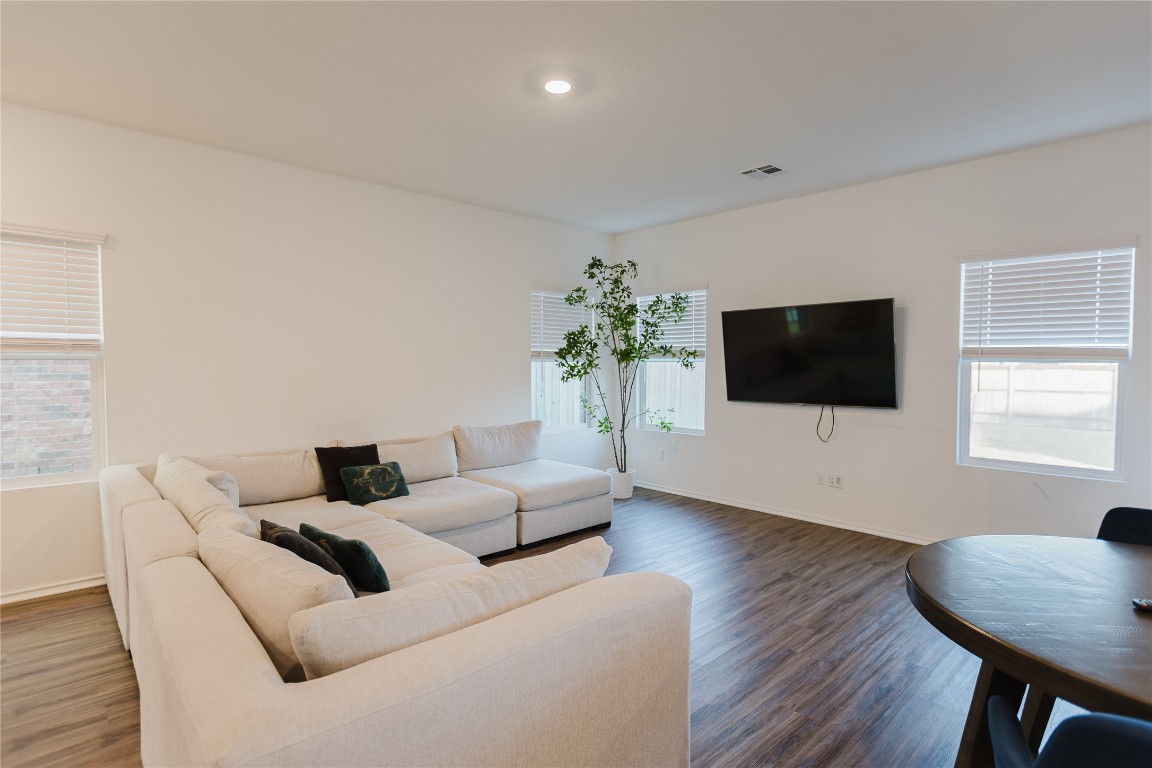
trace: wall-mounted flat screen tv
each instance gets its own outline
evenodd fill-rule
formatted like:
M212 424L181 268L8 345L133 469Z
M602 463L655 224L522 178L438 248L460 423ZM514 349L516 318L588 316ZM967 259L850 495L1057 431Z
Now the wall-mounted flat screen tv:
M893 298L729 311L721 312L728 401L886 408L897 408L897 383Z

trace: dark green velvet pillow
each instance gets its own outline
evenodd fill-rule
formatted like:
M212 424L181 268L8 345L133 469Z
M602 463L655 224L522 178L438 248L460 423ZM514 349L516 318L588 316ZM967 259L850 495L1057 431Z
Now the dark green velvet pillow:
M347 467L373 465L379 463L378 446L374 443L360 446L332 447L317 447L315 450L324 480L327 502L348 500L347 490L341 476L341 469Z
M390 586L386 572L371 549L365 542L354 539L348 539L324 531L311 525L304 523L300 527L300 534L305 538L333 557L347 573L358 590L366 592L389 592Z
M260 539L292 552L303 559L345 579L354 596L358 597L359 593L355 583L333 555L317 544L294 530L267 520L260 520Z
M346 488L348 500L353 504L361 506L374 501L409 495L409 491L397 461L363 466L353 466L340 469L340 474Z

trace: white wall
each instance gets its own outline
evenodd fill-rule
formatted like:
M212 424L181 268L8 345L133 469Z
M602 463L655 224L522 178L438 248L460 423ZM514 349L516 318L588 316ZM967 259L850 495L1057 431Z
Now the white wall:
M638 260L646 292L709 286L709 318L706 435L702 437L640 432L630 445L641 484L918 542L968 534L1029 532L1093 537L1103 512L1116 505L1152 506L1152 389L1150 323L1152 312L1152 156L1152 133L1146 126L618 236L615 256ZM1134 355L1131 365L1127 482L1116 483L965 467L956 464L956 419L959 253L1008 250L1138 234ZM814 434L819 409L792 406L728 403L724 391L721 310L891 296L896 297L901 408L894 412L838 407L835 436L825 445ZM815 475L823 469L843 476L842 491L816 486ZM665 447L665 461L655 461L657 446Z
M593 253L640 260L643 291L709 286L710 343L707 428L705 437L638 433L631 444L642 484L918 541L989 531L1093 535L1103 510L1119 504L1152 505L1152 377L1150 356L1150 130L1143 127L620 236L603 235L384 188L8 104L2 110L2 218L11 223L110 233L105 258L105 300L108 454L111 463L149 460L164 449L203 453L300 447L328 441L428 435L457 423L490 424L529 418L528 291L532 286L562 290L579 284L582 267ZM957 467L955 462L957 253L1027 247L1116 235L1139 234L1135 356L1132 364L1127 483L1111 483ZM719 312L728 309L895 295L899 310L902 407L896 412L838 409L836 435L827 446L815 439L815 409L729 403L725 400ZM9 599L90 583L101 570L95 489L90 483L47 489L5 490L0 497L0 598ZM607 467L604 439L577 431L547 437L549 457ZM817 470L841 473L846 487L839 492L814 485ZM665 462L655 462L655 445L666 447Z
M108 463L147 461L166 450L200 453L271 450L323 444L334 437L352 441L434 434L458 423L480 425L529 419L529 289L566 289L580 282L582 265L594 254L610 255L611 240L605 235L367 184L5 103L2 110L3 220L17 224L109 233L103 259ZM88 582L100 570L97 497L90 483L65 494L56 489L5 490L2 499L2 596L30 595L59 584ZM547 436L547 455L602 467L605 440L585 432Z
M36 488L5 490L0 493L0 587L3 600L20 599L104 584L98 490L95 482L83 482Z

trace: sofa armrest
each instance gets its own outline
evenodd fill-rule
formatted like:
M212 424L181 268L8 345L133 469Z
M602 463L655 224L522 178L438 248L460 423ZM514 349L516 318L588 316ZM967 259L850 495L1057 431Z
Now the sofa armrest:
M100 472L99 481L105 576L107 586L125 649L129 648L128 588L121 517L124 509L136 504L161 500L158 490L140 472L136 465L116 465L107 467Z
M158 490L142 472L140 465L127 464L110 466L102 470L99 477L101 488L102 502L108 502L110 509L119 509L143 502L158 500L162 498Z
M198 541L196 534L179 511L171 502L161 500L134 505L126 509L122 516L123 533L126 558L130 571L169 557L184 556L197 557Z
M334 765L447 766L687 766L688 760L689 705L688 701L690 589L673 577L652 573L625 574L594 580L489 620L317 680L284 684L238 611L197 560L176 557L146 566L140 573L141 625L136 657L142 702L142 752L145 765L277 766Z
M136 581L139 570L148 564L171 557L198 557L198 540L196 534L179 511L170 501L160 500L135 504L124 509L122 516L124 551L127 579L128 627L130 646L135 644L137 618Z

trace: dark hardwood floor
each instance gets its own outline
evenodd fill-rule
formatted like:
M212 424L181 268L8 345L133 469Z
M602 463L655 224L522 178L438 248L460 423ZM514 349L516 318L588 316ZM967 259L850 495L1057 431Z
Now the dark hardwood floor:
M916 545L638 488L634 498L616 503L612 527L551 542L492 562L548 551L588 535L602 535L614 548L609 573L658 569L690 583L694 592L691 691L693 764L696 768L834 766L913 768L952 767L980 661L937 632L913 609L904 591L904 566ZM1058 700L1050 727L1079 709Z
M938 633L912 607L904 594L903 567L915 545L637 488L633 499L617 502L612 527L555 540L524 551L485 560L488 564L546 552L590 535L603 535L614 548L609 573L655 569L680 577L693 587L692 756L696 768L740 766L886 766L914 768L952 765L979 662ZM4 607L0 612L0 762L6 768L25 766L139 765L138 696L130 660L122 648L105 590L92 590ZM1059 701L1052 724L1078 710Z
M97 588L6 606L0 609L0 764L6 768L50 766L140 766L139 695L131 660L123 647L106 589Z

